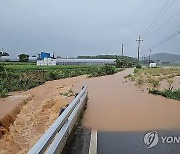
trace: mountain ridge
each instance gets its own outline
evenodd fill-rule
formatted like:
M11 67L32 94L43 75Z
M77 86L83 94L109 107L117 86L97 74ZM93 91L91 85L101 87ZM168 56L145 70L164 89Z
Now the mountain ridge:
M151 60L155 61L156 63L159 59L160 60L159 63L165 63L176 64L180 64L180 55L178 54L163 53L159 53L151 55Z

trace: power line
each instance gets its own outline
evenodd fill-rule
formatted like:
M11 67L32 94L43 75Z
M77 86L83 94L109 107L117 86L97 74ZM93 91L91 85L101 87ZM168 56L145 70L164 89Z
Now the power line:
M159 13L153 21L148 27L144 33L146 33L156 20L157 18L158 20L158 18L161 13L165 8L167 4L168 4L170 0L168 0L163 7Z
M171 7L174 3L176 1L174 0L173 1L171 4L160 17L159 20L157 20L153 26L149 29L149 31L153 29L160 20L166 13Z
M177 31L169 36L165 38L159 42L148 49L146 50L145 50L142 52L140 53L146 52L150 50L149 49L153 49L154 49L169 41L175 37L176 36L180 34L180 30Z
M155 30L153 34L156 33L169 23L174 17L177 13L179 13L180 10L179 10L173 14L164 24L162 24L156 31Z
M150 25L146 30L143 35L150 31L151 29L152 31L152 27L153 29L156 25L166 13L171 7L174 3L176 1L174 0L172 2L164 12L164 10L170 1L171 0L168 0L163 7L159 13ZM162 13L164 14L161 14Z

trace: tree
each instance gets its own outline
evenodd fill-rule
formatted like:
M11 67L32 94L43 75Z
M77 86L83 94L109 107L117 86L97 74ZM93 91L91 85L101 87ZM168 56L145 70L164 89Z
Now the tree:
M29 55L25 54L21 54L19 55L18 55L20 63L21 62L28 62L29 60Z
M118 68L122 68L123 66L123 62L119 59L117 58L115 61L115 66Z
M122 68L129 67L128 64L130 63L127 63L126 59L116 59L115 64L116 67L118 68Z

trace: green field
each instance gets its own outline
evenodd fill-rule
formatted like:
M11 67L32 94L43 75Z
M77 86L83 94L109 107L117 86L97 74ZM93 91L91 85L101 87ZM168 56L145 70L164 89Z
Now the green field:
M44 83L47 81L66 78L70 77L74 77L82 75L88 75L88 77L93 77L107 75L113 74L117 72L117 71L121 71L123 69L117 69L113 66L107 65L102 66L76 65L67 65L47 66L36 66L35 64L31 63L17 63L9 62L7 63L0 63L0 97L6 97L8 93L14 91L27 90L31 88L35 87Z
M14 64L16 65L5 65L5 68L9 70L54 70L65 69L69 69L84 68L96 68L97 66L86 65L82 66L84 65L64 65L48 66L39 66L30 64L28 65L20 65Z

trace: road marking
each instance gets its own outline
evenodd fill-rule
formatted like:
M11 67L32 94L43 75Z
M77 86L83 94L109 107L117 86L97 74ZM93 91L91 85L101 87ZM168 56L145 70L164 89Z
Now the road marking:
M92 130L91 133L91 137L89 149L89 154L97 154L97 131L96 130Z

